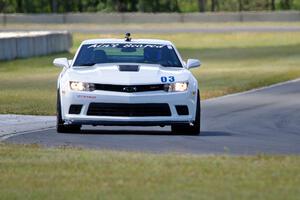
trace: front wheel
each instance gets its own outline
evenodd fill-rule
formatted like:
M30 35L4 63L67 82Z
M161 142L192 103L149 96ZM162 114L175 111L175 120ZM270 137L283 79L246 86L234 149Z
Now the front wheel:
M58 133L76 133L80 132L81 126L79 125L64 125L64 120L62 118L61 107L61 103L59 89L57 92L57 116L56 125L56 129Z
M189 124L171 125L171 127L172 133L179 134L195 135L199 135L200 133L200 124L201 112L200 99L199 90L198 93L197 98L196 115L195 120L193 124Z

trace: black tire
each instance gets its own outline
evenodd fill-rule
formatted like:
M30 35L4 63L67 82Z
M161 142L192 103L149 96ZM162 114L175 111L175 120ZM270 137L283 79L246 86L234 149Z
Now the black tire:
M188 124L172 125L171 126L172 133L179 134L195 135L199 135L200 133L200 126L201 112L200 99L200 95L198 90L197 99L196 115L195 122L194 120L193 125Z
M57 116L56 127L57 133L79 133L81 128L81 126L79 125L64 125L64 120L62 120L61 107L60 97L60 93L58 89L57 94Z

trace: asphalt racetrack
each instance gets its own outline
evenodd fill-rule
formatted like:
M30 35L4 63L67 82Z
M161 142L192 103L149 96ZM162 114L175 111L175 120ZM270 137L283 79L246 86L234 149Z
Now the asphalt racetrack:
M49 147L56 146L66 146L90 148L114 150L118 150L162 153L166 152L185 153L218 154L222 153L243 155L264 153L269 154L300 154L300 80L295 80L286 83L280 84L265 88L238 94L213 99L202 102L202 133L198 136L188 136L183 133L179 135L172 135L169 127L110 127L106 126L92 127L87 126L83 128L82 132L77 134L57 134L54 128L42 131L31 132L24 134L15 135L4 140L9 143L34 144L38 144Z

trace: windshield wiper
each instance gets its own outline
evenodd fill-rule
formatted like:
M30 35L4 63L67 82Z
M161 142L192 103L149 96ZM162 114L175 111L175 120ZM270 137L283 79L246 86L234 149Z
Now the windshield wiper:
M160 64L161 66L166 67L176 67L177 68L181 66L178 66L166 64Z
M78 65L79 66L93 66L98 63L86 63Z

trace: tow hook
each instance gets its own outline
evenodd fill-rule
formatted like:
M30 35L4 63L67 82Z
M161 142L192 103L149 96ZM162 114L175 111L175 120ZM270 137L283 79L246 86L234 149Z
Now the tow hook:
M73 120L65 120L64 125L71 125L73 122Z

